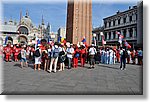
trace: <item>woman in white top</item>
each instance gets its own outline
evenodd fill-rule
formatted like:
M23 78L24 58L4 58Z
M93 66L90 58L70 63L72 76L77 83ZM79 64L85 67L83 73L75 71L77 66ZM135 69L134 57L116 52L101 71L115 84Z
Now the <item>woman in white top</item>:
M38 66L38 70L40 71L41 59L41 54L42 56L41 51L41 49L39 47L39 45L38 45L36 50L39 50L40 54L40 56L38 57L35 56L35 60L34 69L35 71L37 66Z

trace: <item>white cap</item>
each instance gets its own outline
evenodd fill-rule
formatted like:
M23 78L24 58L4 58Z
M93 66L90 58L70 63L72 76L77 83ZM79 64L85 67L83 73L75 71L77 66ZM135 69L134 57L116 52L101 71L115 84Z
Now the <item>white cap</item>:
M38 44L38 46L41 46L41 44Z
M93 46L94 46L94 44L90 45Z
M53 46L56 48L58 48L58 46L56 45Z

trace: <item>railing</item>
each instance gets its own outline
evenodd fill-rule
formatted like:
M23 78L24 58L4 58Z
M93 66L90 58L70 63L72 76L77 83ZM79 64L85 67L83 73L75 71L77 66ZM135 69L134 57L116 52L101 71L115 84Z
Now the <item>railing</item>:
M121 24L109 27L104 28L104 30L112 29L115 28L127 26L134 24L137 24L137 21L132 21L130 22Z

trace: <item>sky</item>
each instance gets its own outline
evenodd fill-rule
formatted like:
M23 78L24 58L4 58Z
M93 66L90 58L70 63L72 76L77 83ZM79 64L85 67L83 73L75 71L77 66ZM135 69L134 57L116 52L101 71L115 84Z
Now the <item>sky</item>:
M19 21L20 17L20 11L22 11L22 14L24 17L27 9L29 13L29 15L34 25L37 26L40 24L41 24L42 19L42 15L43 15L44 21L47 26L48 21L50 23L52 27L52 31L56 33L60 26L61 27L66 27L67 6L67 0L63 0L63 2L35 2L37 3L31 2L11 2L7 0L6 1L8 2L4 2L4 0L3 0L2 5L3 14L2 15L3 22L4 19L8 20L11 18L14 20ZM103 25L103 18L116 14L117 11L123 11L127 10L129 6L133 6L137 4L137 0L134 0L134 2L108 2L93 2L92 5L92 26L94 27L98 27Z

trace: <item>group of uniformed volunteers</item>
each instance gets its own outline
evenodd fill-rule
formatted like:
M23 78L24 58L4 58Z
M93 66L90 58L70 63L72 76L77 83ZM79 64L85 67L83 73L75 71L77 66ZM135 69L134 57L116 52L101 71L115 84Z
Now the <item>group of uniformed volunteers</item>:
M95 63L98 64L111 64L120 63L120 69L125 71L126 67L126 63L129 64L137 64L142 65L143 63L143 52L141 48L136 49L138 50L132 49L128 49L125 47L119 47L117 50L115 47L111 47L107 46L108 47L102 47L94 46L94 43L89 46L83 43L78 44L64 43L57 43L57 42L50 44L47 43L46 40L42 40L44 41L40 43L42 44L29 45L23 44L17 44L13 45L9 43L5 46L0 45L0 54L2 59L7 62L11 62L14 61L14 63L20 61L20 67L24 69L26 69L23 67L28 67L29 64L34 65L34 70L44 70L50 73L52 72L56 73L58 71L63 71L66 69L76 68L81 67L85 67L85 63L89 63L89 67L90 69L95 68Z

